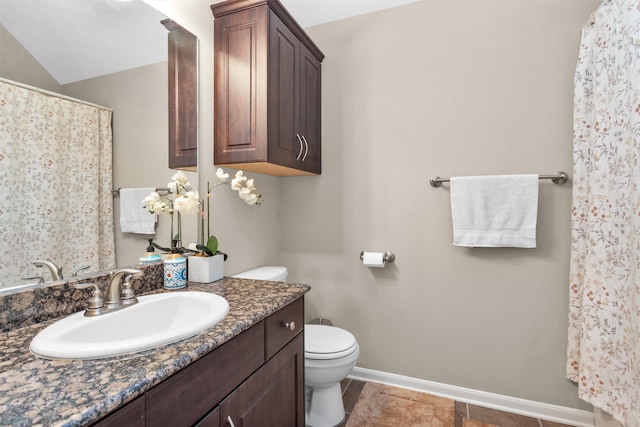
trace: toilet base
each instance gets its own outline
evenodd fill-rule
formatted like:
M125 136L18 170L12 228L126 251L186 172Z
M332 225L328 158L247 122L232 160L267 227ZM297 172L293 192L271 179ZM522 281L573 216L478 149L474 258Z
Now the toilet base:
M345 413L340 383L336 383L325 387L323 386L308 387L306 393L305 424L309 427L334 427L341 423L344 419Z

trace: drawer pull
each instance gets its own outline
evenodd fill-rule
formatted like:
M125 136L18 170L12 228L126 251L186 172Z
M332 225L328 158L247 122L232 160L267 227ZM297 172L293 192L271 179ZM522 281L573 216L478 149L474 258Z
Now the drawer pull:
M227 424L231 427L235 427L235 426L230 416L228 416L227 420Z
M289 322L285 323L284 327L291 330L291 331L295 330L295 326L296 326L294 321Z

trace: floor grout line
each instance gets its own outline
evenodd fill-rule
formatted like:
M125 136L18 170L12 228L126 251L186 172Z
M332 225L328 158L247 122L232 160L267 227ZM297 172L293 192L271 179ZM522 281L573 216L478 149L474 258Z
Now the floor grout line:
M456 419L466 413L466 419L485 423L489 423L502 427L510 426L511 427L516 427L520 425L532 426L532 422L538 421L535 424L539 427L545 427L544 421L539 418L532 418L503 412L486 408L479 407L472 409L468 403L464 402L458 402L454 400L454 404L464 404L464 410L458 412ZM344 400L349 388L354 388L361 387L361 384L367 384L365 382L349 379L344 385L344 390L342 390L342 395ZM353 408L345 408L345 412L346 416L344 422L339 425L344 426ZM499 419L493 417L499 417L504 423L509 419L508 424L500 423L501 424L493 424ZM523 425L519 423L521 419L517 418L516 424L513 424L514 416L521 417ZM480 415L476 412L481 409L484 415ZM362 389L358 392L355 388L354 393L360 394ZM490 422L486 419L488 413L491 420ZM558 427L571 427L563 425L558 424ZM358 396L355 396L355 401L358 400ZM349 400L354 398L352 395ZM472 412L474 413L472 419Z

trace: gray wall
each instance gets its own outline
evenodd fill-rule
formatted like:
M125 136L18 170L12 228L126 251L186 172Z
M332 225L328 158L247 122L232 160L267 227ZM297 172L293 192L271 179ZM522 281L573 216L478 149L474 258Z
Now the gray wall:
M306 306L307 319L322 316L353 332L361 347L357 366L568 407L589 408L577 398L577 388L565 378L571 183L559 187L546 180L540 183L537 249L471 249L452 246L449 185L432 189L428 177L512 173L552 173L560 169L572 174L572 90L581 26L600 2L595 0L424 0L405 6L310 28L308 32L327 56L323 64L323 173L320 177L282 180L282 263L290 268L290 279L311 284ZM397 261L383 270L363 268L358 256L361 250L395 252Z
M0 24L0 77L55 92L60 92L61 88L57 82L13 36L4 26Z

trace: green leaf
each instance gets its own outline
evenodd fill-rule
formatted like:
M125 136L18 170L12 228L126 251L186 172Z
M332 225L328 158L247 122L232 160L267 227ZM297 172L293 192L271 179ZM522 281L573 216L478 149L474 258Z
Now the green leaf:
M209 250L211 254L215 254L218 252L218 248L219 244L218 243L218 239L214 236L210 236L207 241L206 245Z

